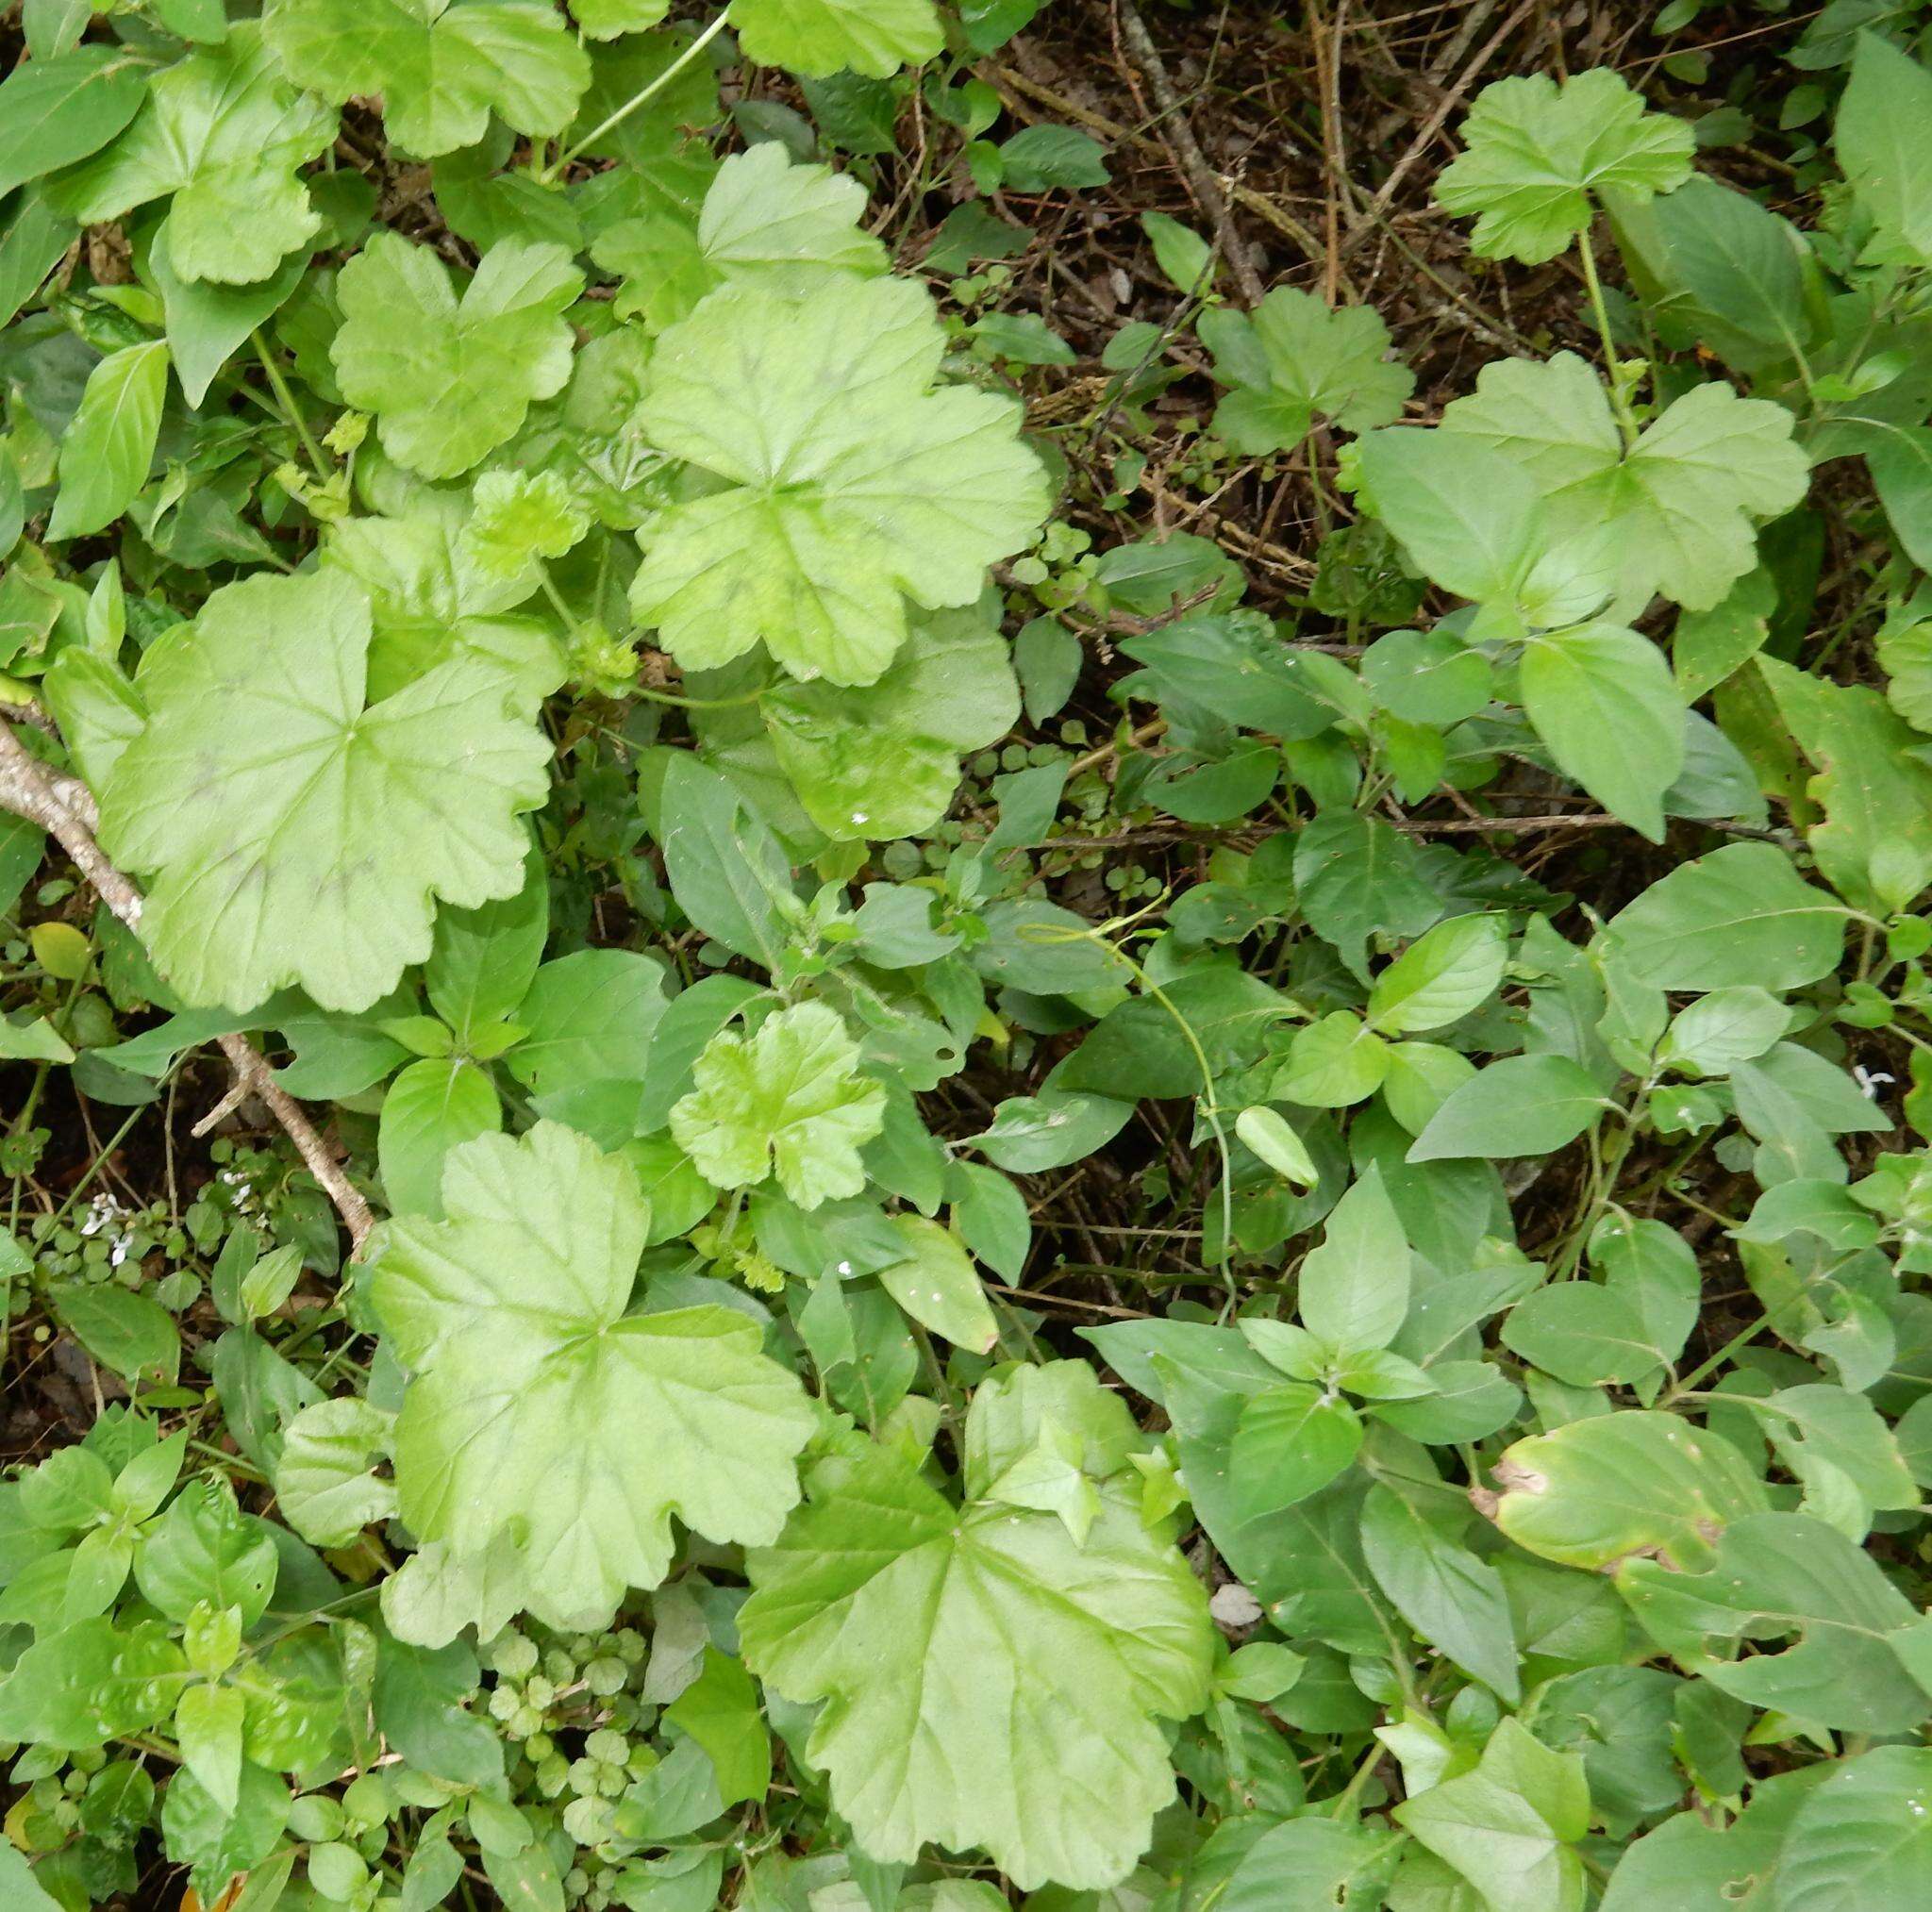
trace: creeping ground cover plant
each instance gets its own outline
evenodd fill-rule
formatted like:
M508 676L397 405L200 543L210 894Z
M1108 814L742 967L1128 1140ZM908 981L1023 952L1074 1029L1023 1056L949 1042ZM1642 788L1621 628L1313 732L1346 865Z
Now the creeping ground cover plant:
M1193 8L1143 0L23 0L0 31L0 1912L1905 1912L1932 1891L1932 25L1926 5Z

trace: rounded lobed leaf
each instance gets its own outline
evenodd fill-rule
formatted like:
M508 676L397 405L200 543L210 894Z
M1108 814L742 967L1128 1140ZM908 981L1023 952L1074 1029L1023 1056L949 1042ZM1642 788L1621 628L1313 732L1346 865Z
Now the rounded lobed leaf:
M188 1004L249 1008L287 983L298 983L325 1008L361 1010L392 988L406 967L428 956L437 901L471 907L520 889L527 838L516 818L544 801L549 747L498 667L470 657L441 664L380 703L364 703L371 621L367 593L343 573L254 577L214 591L193 623L150 650L138 682L150 716L117 760L101 791L103 842L125 866L150 876L141 932L160 972Z
M762 289L724 287L661 338L639 420L656 447L714 475L722 488L670 507L640 536L646 554L632 589L632 608L687 670L723 665L761 641L793 676L868 686L882 675L908 635L907 598L930 610L976 599L989 565L1026 545L1049 506L1047 480L1036 457L1017 440L1021 415L1011 402L986 392L935 385L945 342L928 294L913 281L841 276L804 300Z
M927 1840L958 1852L982 1846L1023 1890L1051 1880L1076 1888L1103 1888L1124 1878L1147 1845L1154 1813L1173 1798L1174 1776L1158 1720L1187 1718L1208 1700L1212 1632L1204 1591L1175 1547L1141 1523L1138 1493L1103 1481L1084 1544L1059 1514L986 1499L958 1508L929 1485L903 1450L858 1440L814 1471L809 1500L775 1545L749 1556L754 1593L738 1617L746 1660L773 1688L800 1705L822 1701L809 1754L830 1773L834 1803L871 1857L909 1863ZM1034 1402L1008 1409L1003 1382L980 1387L968 1418L966 1444L983 1476L990 1457L1039 1438ZM1062 1409L1072 1455L1102 1429Z
M759 1328L743 1315L714 1305L626 1314L649 1218L633 1169L562 1124L543 1121L520 1139L484 1136L451 1152L443 1183L444 1222L401 1220L389 1223L372 1290L377 1314L399 1356L414 1371L392 1436L399 1513L422 1542L442 1545L480 1603L467 1619L524 1606L554 1625L605 1623L628 1587L656 1587L672 1562L674 1514L713 1541L757 1545L774 1539L798 1493L795 1458L814 1426L814 1413L794 1377L761 1352Z

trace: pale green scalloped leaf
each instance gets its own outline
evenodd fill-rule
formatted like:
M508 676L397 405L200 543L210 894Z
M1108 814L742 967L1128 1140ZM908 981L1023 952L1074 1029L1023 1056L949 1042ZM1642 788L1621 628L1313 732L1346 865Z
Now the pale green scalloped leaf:
M660 339L639 418L655 445L713 478L717 488L669 507L641 532L645 558L632 588L632 607L686 670L720 666L761 642L792 675L862 686L879 678L907 637L908 599L930 610L976 599L989 565L1028 544L1050 502L1044 472L1019 439L1020 412L1010 401L981 391L935 386L946 342L928 294L911 280L839 277L803 300L758 289L723 288Z
M140 932L159 971L187 1004L248 1008L285 984L298 983L325 1009L361 1010L393 988L406 967L427 957L437 902L471 907L519 889L527 838L516 818L544 802L550 747L500 667L472 657L442 662L393 695L370 704L364 690L372 625L367 593L350 576L329 572L253 578L216 590L194 622L150 649L138 681L151 716L117 760L101 791L103 842L119 863L148 879Z
M647 1230L647 1206L631 1166L560 1123L542 1121L520 1139L484 1136L453 1151L444 1169L442 1222L399 1219L387 1225L374 1278L373 1303L392 1349L412 1373L392 1436L399 1514L420 1541L444 1547L494 1614L510 1599L554 1625L605 1624L627 1588L658 1585L674 1557L674 1516L715 1542L758 1545L774 1540L798 1494L795 1458L814 1426L814 1413L795 1377L763 1353L757 1323L718 1305L627 1313Z

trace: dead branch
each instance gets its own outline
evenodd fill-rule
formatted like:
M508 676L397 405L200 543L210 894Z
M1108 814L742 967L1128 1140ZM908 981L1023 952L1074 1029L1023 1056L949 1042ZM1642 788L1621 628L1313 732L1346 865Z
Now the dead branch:
M0 806L37 824L51 835L117 918L139 936L143 902L134 884L105 856L93 835L99 817L92 795L79 780L55 773L25 750L8 723L0 718ZM353 1255L359 1255L375 1221L368 1203L349 1179L300 1106L275 1083L266 1060L242 1034L226 1034L218 1039L239 1087L261 1099L288 1135L304 1162L329 1197L350 1237Z
M1160 132L1170 142L1194 199L1214 227L1223 256L1226 258L1248 304L1258 304L1265 291L1243 241L1233 224L1225 192L1203 156L1172 79L1134 0L1120 0L1120 18L1124 35L1135 61L1146 76L1164 119Z

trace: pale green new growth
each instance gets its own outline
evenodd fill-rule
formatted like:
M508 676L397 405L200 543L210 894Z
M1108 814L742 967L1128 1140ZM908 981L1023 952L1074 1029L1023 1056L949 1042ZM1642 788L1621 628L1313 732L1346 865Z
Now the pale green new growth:
M256 25L241 21L220 45L204 47L153 79L147 100L117 141L61 179L57 190L61 205L82 223L104 222L164 195L172 195L166 224L167 256L181 279L243 283L268 278L284 258L319 233L322 221L295 170L325 152L336 135L337 113L288 84Z
M141 933L162 973L187 1003L248 1007L287 983L299 983L325 1008L364 1009L429 953L435 902L473 906L520 888L526 839L516 816L544 801L549 743L516 705L501 668L472 657L441 663L395 694L368 705L364 686L371 630L368 596L350 577L325 573L295 577L257 576L215 592L193 625L149 651L139 682L151 716L120 756L101 793L103 842L131 871L151 873Z
M753 289L724 288L661 338L639 419L657 447L714 476L721 488L667 508L641 536L646 555L632 590L632 607L687 670L722 665L761 641L792 675L859 686L878 679L906 638L908 598L927 608L968 604L979 594L987 566L1027 543L1049 504L1043 471L1018 439L1019 412L1007 399L958 387L934 388L946 342L926 292L908 280L838 278L804 300Z
M774 1172L781 1188L803 1209L860 1192L865 1182L859 1149L882 1129L885 1088L858 1072L858 1048L833 1008L808 1002L772 1015L749 1040L726 1030L712 1038L694 1065L695 1088L674 1106L669 1117L673 1136L712 1186L730 1189L754 1186Z
M267 0L262 28L290 77L303 88L338 103L364 93L382 95L386 129L400 146L425 159L475 143L487 132L491 113L525 135L555 135L569 124L591 75L588 58L566 31L562 16L543 0Z
M449 478L467 471L520 429L531 403L559 392L569 378L575 340L563 314L581 290L581 276L561 245L506 240L490 250L458 299L436 252L382 231L341 271L337 291L345 319L330 348L339 382L348 401L375 414L382 446L394 459L429 478Z
M1646 109L1643 99L1612 70L1600 67L1559 83L1541 74L1498 80L1480 92L1462 127L1465 149L1436 182L1436 200L1452 213L1479 215L1470 242L1476 253L1536 264L1556 257L1588 228L1592 195L1613 188L1641 201L1679 185L1690 176L1694 137L1689 123Z
M462 553L481 574L493 580L527 579L540 560L562 557L584 537L589 525L588 514L575 503L561 479L553 473L487 472L476 480L473 511L459 540Z
M416 1537L472 1563L476 1583L498 1582L489 1604L501 1609L506 1575L522 1605L559 1627L604 1624L627 1588L657 1586L672 1561L674 1515L714 1542L759 1545L774 1539L799 1491L794 1462L815 1422L797 1380L761 1352L758 1327L738 1312L712 1305L627 1314L648 1215L632 1167L558 1123L542 1122L519 1140L486 1136L451 1152L442 1180L446 1222L391 1222L374 1281L374 1304L396 1352L413 1373L393 1435L399 1512Z

